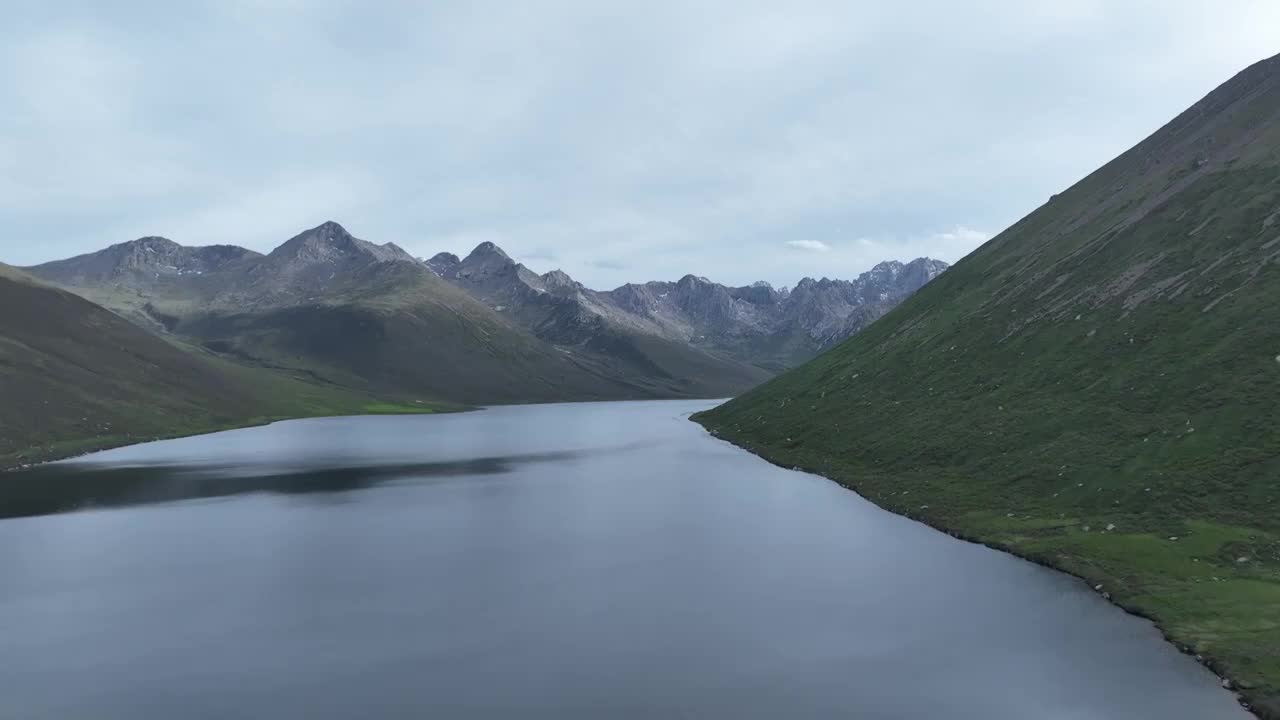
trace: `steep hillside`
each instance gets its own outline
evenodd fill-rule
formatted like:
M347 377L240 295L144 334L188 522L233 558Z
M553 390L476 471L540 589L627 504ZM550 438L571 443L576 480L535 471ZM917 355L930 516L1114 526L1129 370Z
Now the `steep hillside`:
M1203 656L1235 682L1262 714L1280 715L1280 352L1280 57L1242 72L1146 140L1058 196L972 254L869 328L821 357L698 419L717 434L783 464L799 466L831 476L887 508L1081 575L1126 607L1155 618L1171 638Z
M364 412L386 407L372 397L306 383L278 373L232 365L169 342L71 293L45 285L7 266L0 265L0 416L0 467L163 436L180 435L283 417Z

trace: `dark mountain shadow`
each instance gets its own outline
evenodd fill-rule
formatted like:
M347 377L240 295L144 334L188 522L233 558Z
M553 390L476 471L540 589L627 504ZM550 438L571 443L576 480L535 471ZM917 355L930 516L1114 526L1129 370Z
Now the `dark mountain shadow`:
M102 508L125 507L256 493L295 495L352 492L395 481L508 473L520 465L572 460L600 450L586 452L568 451L487 457L456 461L383 464L318 464L311 466L188 465L179 463L120 466L85 463L53 463L0 475L0 519L37 516Z

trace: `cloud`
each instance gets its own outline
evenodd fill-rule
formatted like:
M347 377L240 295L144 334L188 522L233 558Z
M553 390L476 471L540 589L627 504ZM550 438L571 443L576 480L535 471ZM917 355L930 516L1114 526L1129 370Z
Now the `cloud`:
M526 251L519 255L519 259L523 262L539 262L554 263L559 260L559 256L554 249L545 247L537 247Z
M444 249L462 254L487 239L518 257L556 265L593 287L695 274L737 285L761 279L788 286L804 275L855 275L882 260L930 255L953 261L1006 226L1151 132L1249 63L1273 53L1280 3L1248 0L1223 13L1216 4L1039 0L919 0L911 5L849 0L796 0L783 12L765 0L655 0L644 4L565 0L543 2L389 3L372 7L354 0L203 0L114 4L71 1L6 7L6 41L0 53L0 261L29 264L85 252L150 232L190 244L235 242L266 250L306 227L334 218L365 240L396 243L426 258Z
M947 230L933 233L921 238L907 241L908 244L918 248L921 254L952 263L968 254L992 238L993 233L957 225Z
M988 240L993 236L990 233L961 226L957 226L951 230L934 234L933 239L947 243L955 243L969 246L971 250L978 245Z
M785 242L786 246L796 249L813 252L827 252L831 250L831 247L822 241L801 239L802 240L789 240Z
M594 259L587 262L591 267L609 270L627 270L629 266L625 263L616 260L606 259Z

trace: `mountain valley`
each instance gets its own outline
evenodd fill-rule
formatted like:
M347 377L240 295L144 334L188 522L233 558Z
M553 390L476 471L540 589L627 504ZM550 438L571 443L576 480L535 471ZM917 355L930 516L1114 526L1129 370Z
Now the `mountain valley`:
M336 223L328 222L294 237L267 255L232 246L188 248L163 238L150 237L113 246L99 252L26 269L33 275L77 293L153 331L184 338L231 359L304 372L318 380L366 390L420 395L462 403L487 403L663 397L721 397L736 394L817 353L863 327L945 269L945 263L921 258L908 264L884 263L853 281L803 279L792 292L761 285L733 289L690 275L677 282L628 285L608 293L590 290L559 270L537 275L491 243L483 243L463 260L443 252L424 263L393 244L378 245L356 238Z

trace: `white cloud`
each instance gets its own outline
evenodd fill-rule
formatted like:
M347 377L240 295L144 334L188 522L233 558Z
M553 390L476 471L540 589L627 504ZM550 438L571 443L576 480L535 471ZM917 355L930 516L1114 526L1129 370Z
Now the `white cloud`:
M792 248L814 252L827 252L831 250L831 247L822 241L801 239L802 240L788 240L785 244Z
M469 251L477 239L494 239L516 257L556 256L555 263L593 287L698 274L738 285L761 279L788 285L804 275L854 275L879 261L927 256L956 260L1004 227L1145 136L1248 63L1273 53L1280 2L1240 0L1226 13L1213 3L1028 0L919 0L910 4L846 0L794 0L783 14L767 0L655 0L645 4L566 0L366 5L352 0L196 0L180 5L142 0L135 3L22 4L6 9L7 42L0 55L0 261L27 264L89 251L145 231L192 243L240 241L262 250L328 218L367 240L398 243L419 255Z
M938 233L933 236L934 239L942 242L953 243L970 246L971 249L991 238L991 234L980 230L976 230L962 226L957 226L951 230Z
M909 243L918 249L921 254L952 263L973 251L993 237L992 233L958 225L949 230L935 233Z

